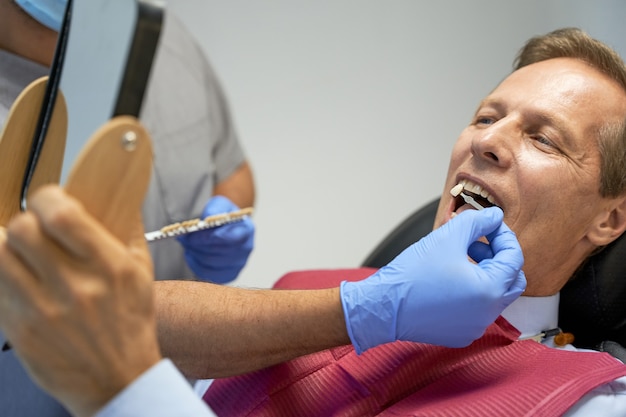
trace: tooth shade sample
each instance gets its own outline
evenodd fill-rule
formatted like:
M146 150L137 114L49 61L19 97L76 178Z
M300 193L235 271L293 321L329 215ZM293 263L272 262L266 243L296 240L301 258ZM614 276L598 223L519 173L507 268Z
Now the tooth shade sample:
M450 194L455 197L457 197L463 190L463 184L459 183L450 190Z

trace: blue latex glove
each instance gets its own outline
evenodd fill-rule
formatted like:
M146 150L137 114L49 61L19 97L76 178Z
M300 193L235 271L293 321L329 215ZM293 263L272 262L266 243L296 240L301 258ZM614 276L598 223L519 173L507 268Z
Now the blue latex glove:
M211 229L203 230L178 237L179 242L183 245L187 264L199 279L223 284L234 280L244 266L253 248L255 227L251 219L247 217L242 220ZM226 197L217 195L211 198L204 207L202 218L212 215L236 211L240 209Z
M381 344L398 340L427 343L452 347L463 347L480 337L508 305L521 295L527 284L522 270L523 254L514 233L503 223L503 211L496 207L479 210L466 210L404 251L387 265L365 280L358 282L341 282L341 297L349 335L357 353ZM478 265L468 260L468 253L477 256ZM488 237L489 245L475 241L483 236Z

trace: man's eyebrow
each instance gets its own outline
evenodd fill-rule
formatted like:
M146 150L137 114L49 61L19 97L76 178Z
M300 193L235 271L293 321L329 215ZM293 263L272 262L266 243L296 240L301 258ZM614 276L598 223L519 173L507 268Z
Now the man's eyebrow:
M504 104L498 100L488 96L489 97L487 97L480 101L475 111L476 114L480 109L487 107L491 107L500 112L504 110L505 108Z

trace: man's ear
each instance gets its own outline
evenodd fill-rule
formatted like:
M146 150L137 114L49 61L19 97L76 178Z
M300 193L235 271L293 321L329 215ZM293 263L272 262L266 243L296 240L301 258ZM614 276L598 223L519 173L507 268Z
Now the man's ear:
M626 229L626 196L611 200L606 210L599 214L592 223L587 236L592 243L597 246L604 246L610 243L619 237Z

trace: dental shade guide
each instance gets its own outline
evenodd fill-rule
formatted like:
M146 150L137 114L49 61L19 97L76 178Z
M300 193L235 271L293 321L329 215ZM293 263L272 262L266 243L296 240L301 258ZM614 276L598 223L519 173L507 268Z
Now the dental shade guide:
M180 236L186 234L202 230L213 228L243 220L247 217L252 215L253 208L247 207L234 212L218 214L209 216L203 219L193 219L169 225L164 227L159 230L145 233L145 239L150 242L167 238Z
M485 208L477 202L473 197L463 192L463 185L461 184L457 184L456 186L452 188L450 192L453 197L461 196L465 202L473 207L478 210L482 210Z

